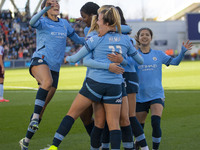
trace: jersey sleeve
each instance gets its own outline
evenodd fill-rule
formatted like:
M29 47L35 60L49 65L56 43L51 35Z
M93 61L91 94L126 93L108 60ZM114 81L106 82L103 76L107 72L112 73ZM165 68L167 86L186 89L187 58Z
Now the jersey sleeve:
M46 7L40 11L40 12L33 16L29 22L30 26L33 28L41 29L42 27L42 22L41 24L42 20L40 19L43 19L42 15L46 13L51 7L52 6L47 6L49 7Z
M64 27L66 31L67 29L67 36L73 41L77 44L84 44L85 40L85 38L83 37L81 37L77 34L76 33L74 29L75 28L72 28L70 24L69 24L67 20L63 19L62 19L64 23Z
M72 27L68 22L67 20L63 19L62 19L64 23L64 26L67 31L67 35L69 38L75 34L75 31L73 27L72 29Z
M89 53L91 52L89 51L88 50L84 45L77 53L71 56L66 57L66 61L70 63L75 63L79 61Z
M143 58L138 52L132 43L130 37L129 39L129 43L128 41L129 47L129 49L127 55L132 57L138 64L143 64L144 60Z
M157 52L159 53L159 58L161 58L162 64L166 64L164 65L169 66L172 59L172 57L166 54L162 51L158 50Z
M101 69L105 69L108 70L109 68L110 63L105 63L99 62L93 59L92 58L92 52L89 53L89 54L84 57L83 61L83 65L91 68Z
M93 31L89 33L88 33L86 37L86 41L87 40L91 37L97 35L98 35L97 31Z
M99 37L96 35L91 37L85 42L85 46L88 50L89 51L93 51L97 45L99 41L100 37Z
M122 34L128 34L133 30L129 27L131 26L125 25L121 25L121 30Z
M39 30L43 28L43 24L44 18L43 16L41 17L36 21L34 25L31 25L31 27Z
M172 65L179 65L182 60L184 57L184 55L187 50L183 45L182 48L182 49L180 53L177 57L173 58L172 59L169 64Z

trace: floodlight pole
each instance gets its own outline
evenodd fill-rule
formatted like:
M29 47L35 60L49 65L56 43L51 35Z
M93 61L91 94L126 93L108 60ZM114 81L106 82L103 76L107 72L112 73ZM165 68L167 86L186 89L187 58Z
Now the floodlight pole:
M5 0L2 0L0 4L0 11L1 11L3 6L5 2Z
M43 0L40 0L38 3L38 4L35 10L32 15L36 13L37 13L38 10Z

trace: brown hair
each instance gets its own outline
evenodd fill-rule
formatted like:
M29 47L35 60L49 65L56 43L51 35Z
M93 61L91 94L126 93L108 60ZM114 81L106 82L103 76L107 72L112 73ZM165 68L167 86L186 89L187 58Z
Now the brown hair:
M139 38L139 34L140 36L141 31L146 30L148 30L151 36L152 39L153 37L153 33L151 29L146 27L139 29L136 35L135 34L135 39L138 45L140 45Z

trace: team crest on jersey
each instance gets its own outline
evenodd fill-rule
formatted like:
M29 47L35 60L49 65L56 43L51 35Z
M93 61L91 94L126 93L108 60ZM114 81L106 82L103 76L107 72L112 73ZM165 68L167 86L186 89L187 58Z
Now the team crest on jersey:
M157 61L157 57L153 57L153 60L156 61Z
M43 61L44 60L40 59L39 58L38 63L42 63Z

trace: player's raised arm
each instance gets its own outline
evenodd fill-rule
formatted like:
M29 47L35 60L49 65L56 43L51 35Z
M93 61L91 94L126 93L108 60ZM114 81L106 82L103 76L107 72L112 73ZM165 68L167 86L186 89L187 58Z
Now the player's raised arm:
M184 58L184 54L189 50L191 50L193 45L191 44L193 43L188 40L186 43L183 42L181 51L179 55L177 57L173 58L172 59L170 63L168 64L173 65L179 65L183 58Z

